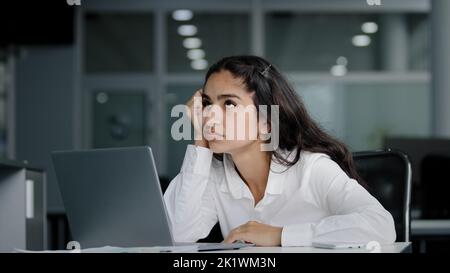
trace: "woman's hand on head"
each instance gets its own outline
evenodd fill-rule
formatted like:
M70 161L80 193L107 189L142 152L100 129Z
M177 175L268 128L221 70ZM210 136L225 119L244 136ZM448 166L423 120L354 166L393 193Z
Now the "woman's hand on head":
M281 239L282 227L277 227L264 224L254 221L250 221L245 224L238 227L232 230L224 241L224 243L232 243L239 240L251 243L253 243L258 246L281 246Z
M188 114L190 118L194 128L194 141L196 146L204 147L209 149L209 145L207 141L203 136L202 115L203 108L202 101L202 94L201 96L202 89L198 89L194 94L188 101L186 105L188 108Z

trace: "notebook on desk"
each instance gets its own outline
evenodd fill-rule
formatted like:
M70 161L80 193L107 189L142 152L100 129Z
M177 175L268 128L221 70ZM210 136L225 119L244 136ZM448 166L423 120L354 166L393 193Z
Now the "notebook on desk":
M115 148L74 151L60 151L52 153L52 160L73 239L80 243L81 249L107 246L124 247L174 246L181 245L174 241L169 225L169 221L151 148L145 145L144 147ZM199 251L210 250L238 249L253 244L237 243L230 244L216 243L200 243L195 245Z

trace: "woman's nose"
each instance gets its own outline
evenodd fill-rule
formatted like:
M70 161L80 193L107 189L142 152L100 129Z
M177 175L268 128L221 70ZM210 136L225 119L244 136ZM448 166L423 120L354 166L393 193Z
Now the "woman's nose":
M212 105L205 108L204 117L206 118L206 122L208 122L220 124L222 123L223 113L222 109L218 106L214 105Z
M207 129L210 129L210 132L215 133L220 133L221 129L220 126L222 126L223 122L223 112L221 108L217 106L216 107L212 106L206 108L204 113L205 121L204 125L207 126Z

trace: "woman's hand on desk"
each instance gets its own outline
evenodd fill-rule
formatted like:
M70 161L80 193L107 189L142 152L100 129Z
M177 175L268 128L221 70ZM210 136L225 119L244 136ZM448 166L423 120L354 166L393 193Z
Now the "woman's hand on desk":
M203 125L202 116L203 107L202 98L202 94L201 96L202 89L198 89L185 105L188 107L188 113L194 128L194 135L195 145L202 147L209 148L208 142L203 136L203 128L202 123Z
M256 244L258 246L281 246L281 239L282 227L277 227L264 224L254 221L250 221L245 224L238 227L232 230L228 236L224 241L224 243L232 243L241 240L247 242Z

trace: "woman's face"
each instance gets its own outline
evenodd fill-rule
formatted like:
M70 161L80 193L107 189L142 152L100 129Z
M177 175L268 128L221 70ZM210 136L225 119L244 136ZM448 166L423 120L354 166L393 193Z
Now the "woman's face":
M243 84L241 79L234 77L229 71L224 70L211 74L206 83L202 94L203 112L203 137L208 140L210 149L216 153L231 153L242 150L253 144L259 143L258 136L258 114L252 98L254 92L248 92Z

